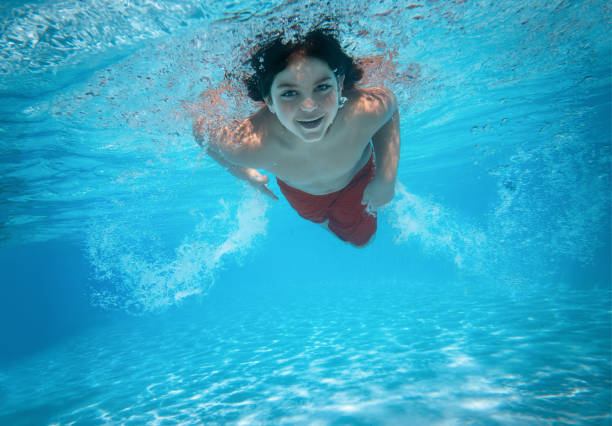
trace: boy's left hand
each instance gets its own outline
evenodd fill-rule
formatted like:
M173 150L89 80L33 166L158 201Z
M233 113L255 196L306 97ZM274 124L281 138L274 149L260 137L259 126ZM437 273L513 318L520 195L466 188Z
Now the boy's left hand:
M373 212L382 206L389 203L394 198L395 192L395 182L389 182L375 177L366 187L363 194L362 203L363 205L367 205L367 210Z

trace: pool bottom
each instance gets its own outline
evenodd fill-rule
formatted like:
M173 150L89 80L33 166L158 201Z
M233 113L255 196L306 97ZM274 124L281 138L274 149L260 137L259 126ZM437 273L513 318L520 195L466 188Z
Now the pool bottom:
M137 318L92 330L11 366L1 377L0 424L126 423L130 424L223 423L403 424L476 423L524 424L610 422L611 377L609 340L610 332L610 290L551 292L551 288L514 294L455 285L445 288L395 282L364 286L335 283L296 291L289 285L286 291L262 292L260 298L240 299L221 304L217 299L152 318Z

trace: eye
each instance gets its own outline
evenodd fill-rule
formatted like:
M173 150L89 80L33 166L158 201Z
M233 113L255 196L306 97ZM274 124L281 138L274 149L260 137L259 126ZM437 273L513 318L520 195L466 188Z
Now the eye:
M294 96L298 94L297 93L295 90L288 90L283 92L282 92L280 96L285 98L289 98Z
M327 84L323 83L325 84L322 84L318 85L316 89L319 91L325 91L331 88L331 85Z

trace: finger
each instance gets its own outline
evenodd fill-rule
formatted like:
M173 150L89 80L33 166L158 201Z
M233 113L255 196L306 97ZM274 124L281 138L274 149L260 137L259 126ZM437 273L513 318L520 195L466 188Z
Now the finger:
M364 197L362 200L361 204L364 205L368 206L369 205L376 205L375 201L371 199L368 197Z
M365 205L366 211L370 212L371 213L375 213L378 207L379 207L379 203L375 200L370 197L369 198L365 193L362 201L362 205Z
M264 192L269 196L276 200L279 200L279 198L274 194L272 190L271 191L267 185L264 185L263 188L264 188Z

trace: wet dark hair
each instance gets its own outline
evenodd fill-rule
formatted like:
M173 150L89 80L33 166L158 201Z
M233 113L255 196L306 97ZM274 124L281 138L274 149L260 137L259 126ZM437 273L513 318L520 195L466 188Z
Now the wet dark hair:
M278 34L263 43L248 62L255 72L244 80L250 98L260 102L270 95L271 86L275 76L288 66L290 56L296 52L303 52L308 57L316 58L326 62L337 77L344 76L344 82L343 86L346 91L353 88L363 75L363 71L353 59L344 52L337 38L338 34L336 30L331 28L316 28L296 40L283 41L283 34Z

